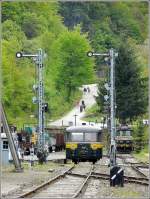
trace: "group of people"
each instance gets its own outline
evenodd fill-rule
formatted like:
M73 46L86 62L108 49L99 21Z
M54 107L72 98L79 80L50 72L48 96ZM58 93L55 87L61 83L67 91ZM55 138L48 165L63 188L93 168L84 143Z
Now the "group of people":
M86 92L90 93L90 88L88 87L84 87L83 90L84 94L88 93Z
M84 109L85 110L86 107L85 102L84 100L80 101L77 101L76 106L79 107L81 113ZM90 93L90 89L88 85L87 87L84 87L83 90L83 94Z
M84 109L85 111L86 106L84 100L82 100L81 103L79 102L76 104L79 105L80 111L81 113ZM88 87L84 87L83 89L83 93L86 94L87 92L90 93L90 88Z

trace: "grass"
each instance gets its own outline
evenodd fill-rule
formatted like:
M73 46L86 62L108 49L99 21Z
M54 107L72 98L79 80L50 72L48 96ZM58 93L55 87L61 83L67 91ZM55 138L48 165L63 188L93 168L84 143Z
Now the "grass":
M32 168L32 170L41 172L44 171L48 171L50 169L56 169L63 166L63 164L59 164L51 161L49 161L46 163L42 164L38 164L38 162L34 162L34 166L31 167L30 162L25 161L21 163L22 166L24 171L27 171ZM11 164L4 166L2 166L2 172L8 173L15 172L15 169L13 164L11 162ZM70 164L65 165L68 166L70 166Z
M145 145L141 151L139 152L134 152L133 154L136 159L143 162L149 162L149 153L148 144L145 144ZM143 129L144 133L143 134L143 139L142 139L144 143L148 143L149 137L149 127L147 126L146 125ZM135 133L134 138L136 138L136 134ZM136 132L136 128L134 131Z
M132 190L127 189L125 188L126 189L120 188L115 189L117 188L111 188L113 192L113 197L116 196L114 197L128 198L137 197L141 196L139 192Z
M72 94L71 98L69 102L68 103L66 99L65 101L65 97L61 96L57 96L57 97L51 100L52 105L51 114L52 115L47 115L47 118L51 118L51 120L55 120L60 118L70 111L71 110L76 106L77 102L79 102L82 96L82 91L78 90Z
M48 122L51 118L51 120L55 120L61 117L71 110L81 98L82 96L82 92L79 90L72 95L70 102L67 102L64 98L63 96L57 96L57 98L53 99L51 99L51 108L50 106L49 111L46 115L46 119ZM17 114L17 117L15 117L7 111L7 116L9 124L12 124L17 126L17 129L19 129L23 128L24 124L29 124L29 126L34 123L35 125L37 122L37 118L34 116L35 117L30 117L30 115L34 115L35 113L27 113L22 111Z
M53 162L49 162L42 164L38 164L38 162L34 162L34 166L32 168L33 170L38 171L48 171L50 169L54 169L59 166L58 164L56 165L57 164ZM21 165L25 168L23 169L30 169L31 167L29 162L27 163L23 163L23 165Z
M85 115L84 120L88 122L96 122L97 120L98 123L102 122L102 118L101 120L102 116L103 115L98 112L98 105L96 104L94 105L90 108L86 110L86 114Z
M148 146L149 145L145 146L144 150L143 148L139 153L133 153L133 155L137 160L147 163L149 162L149 155Z

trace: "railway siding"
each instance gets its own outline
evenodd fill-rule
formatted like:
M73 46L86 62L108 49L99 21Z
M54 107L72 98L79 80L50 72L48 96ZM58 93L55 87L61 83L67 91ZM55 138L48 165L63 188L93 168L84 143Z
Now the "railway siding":
M108 167L109 159L107 156L104 157L94 165L88 162L81 162L76 165L69 165L71 164L64 165L60 170L52 170L53 177L45 182L37 186L33 186L32 189L28 187L24 193L25 194L20 194L16 192L11 198L16 198L16 196L19 198L44 198L42 197L49 198L94 198L116 196L125 196L125 190L131 196L135 195L138 196L147 196L148 190L148 181L147 177L142 174L138 172L138 169L143 167L141 163L140 167L136 165L137 170L133 170L131 163L126 163L124 160L125 158L123 154L123 158L119 157L120 163L125 171L124 182L125 180L124 187L120 188L121 187L113 187L115 188L110 187L110 176L109 174L110 168ZM147 169L145 166L145 164L143 169ZM129 156L128 154L128 159L130 159Z

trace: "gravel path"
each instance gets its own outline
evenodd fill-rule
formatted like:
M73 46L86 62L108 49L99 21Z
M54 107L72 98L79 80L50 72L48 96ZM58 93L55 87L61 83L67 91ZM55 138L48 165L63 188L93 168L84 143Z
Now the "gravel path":
M85 86L85 88L89 87L90 88L90 92L83 93L82 99L81 99L79 104L75 106L72 110L63 117L58 120L54 121L55 122L51 122L47 125L58 126L62 126L62 120L63 122L64 127L65 125L69 125L69 122L73 122L71 123L75 124L75 116L73 115L77 115L76 120L76 125L81 125L81 124L86 121L84 121L81 119L85 116L85 112L83 109L83 112L80 112L80 105L82 100L84 100L86 107L86 109L91 107L96 103L95 98L96 95L97 97L97 84L92 84L88 85L83 85L81 89L82 91ZM102 124L100 123L96 125L102 126Z

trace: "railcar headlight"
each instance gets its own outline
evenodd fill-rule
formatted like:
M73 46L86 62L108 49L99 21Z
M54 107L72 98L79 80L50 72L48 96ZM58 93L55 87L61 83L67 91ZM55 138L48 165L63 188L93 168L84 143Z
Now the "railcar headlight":
M103 147L103 145L98 143L93 143L92 145L91 143L91 148L94 150L98 149Z
M129 144L131 143L130 140L127 140L126 143Z
M66 148L74 150L77 148L77 143L66 143Z

